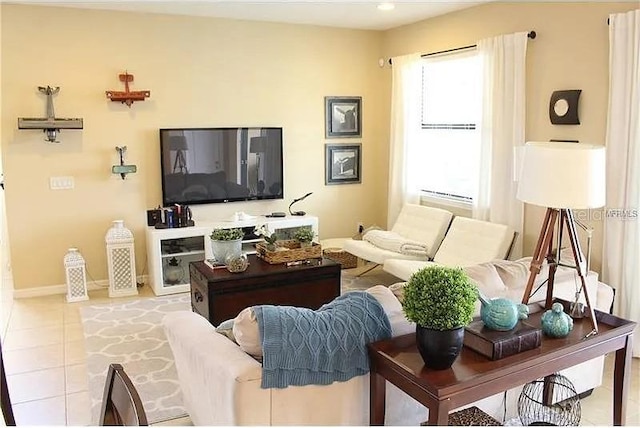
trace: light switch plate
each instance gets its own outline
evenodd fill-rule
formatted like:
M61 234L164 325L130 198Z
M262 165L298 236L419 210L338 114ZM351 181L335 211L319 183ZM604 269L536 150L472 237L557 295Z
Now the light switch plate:
M56 177L50 177L50 190L57 190L74 189L74 178L71 176L60 176Z

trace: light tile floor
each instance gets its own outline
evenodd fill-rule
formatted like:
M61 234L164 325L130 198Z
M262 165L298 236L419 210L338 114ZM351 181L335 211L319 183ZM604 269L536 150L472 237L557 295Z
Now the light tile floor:
M79 307L110 302L106 290L90 291L90 301L67 304L63 295L14 300L8 322L3 338L3 350L11 400L18 425L88 425L90 421L90 405L83 336L79 313ZM611 425L613 358L610 354L606 359L603 385L595 390L591 396L582 400L582 425ZM632 365L631 386L627 411L629 425L640 425L640 360L634 359ZM138 296L117 299L120 300L154 296L147 286L141 288ZM185 418L165 423L173 425L189 425L191 420Z
M90 301L67 303L65 297L61 295L14 300L3 337L3 354L9 390L17 425L89 425L91 421L84 340L79 310L84 305L93 305L111 302L106 289L90 291ZM146 286L139 289L139 295L116 299L120 302L126 299L134 299L154 296L152 291ZM189 418L178 420L182 424L190 424Z

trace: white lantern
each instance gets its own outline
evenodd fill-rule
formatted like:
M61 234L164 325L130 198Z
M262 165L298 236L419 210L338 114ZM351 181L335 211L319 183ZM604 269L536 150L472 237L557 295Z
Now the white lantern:
M67 291L66 298L67 302L75 302L87 300L89 299L87 292L86 275L85 262L82 256L76 248L70 248L63 259L65 268Z
M134 240L132 232L124 226L123 220L115 220L112 227L108 231L105 237L106 242L109 280L109 297L129 296L138 294L136 279L134 247Z

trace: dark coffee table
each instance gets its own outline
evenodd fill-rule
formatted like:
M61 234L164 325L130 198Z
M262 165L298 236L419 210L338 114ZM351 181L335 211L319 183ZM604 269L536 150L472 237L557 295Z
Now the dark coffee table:
M431 370L425 367L415 345L415 333L368 344L371 368L370 383L370 425L384 425L385 405L385 378L429 409L428 424L433 425L447 425L448 412L458 407L543 377L610 352L615 352L613 404L613 425L624 425L626 418L627 394L630 381L632 334L637 323L619 318L609 314L596 311L600 334L584 338L591 330L591 324L588 318L575 321L573 331L566 338L554 339L543 336L541 347L498 360L492 361L480 354L465 347L450 369L438 371ZM539 325L542 311L531 315L528 323Z
M202 261L190 263L191 302L193 311L205 317L215 326L228 319L234 318L243 309L250 306L263 304L286 305L316 309L340 295L341 275L340 264L328 259L312 259L309 264L303 264L288 267L284 264L269 265L254 255L249 255L249 268L243 273L231 273L225 268L212 269Z

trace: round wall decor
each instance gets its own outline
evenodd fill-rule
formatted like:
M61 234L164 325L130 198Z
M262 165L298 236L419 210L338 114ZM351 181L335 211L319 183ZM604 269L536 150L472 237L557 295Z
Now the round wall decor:
M552 124L580 124L578 113L578 104L581 90L562 90L558 91L554 91L550 97L549 110L549 116Z

